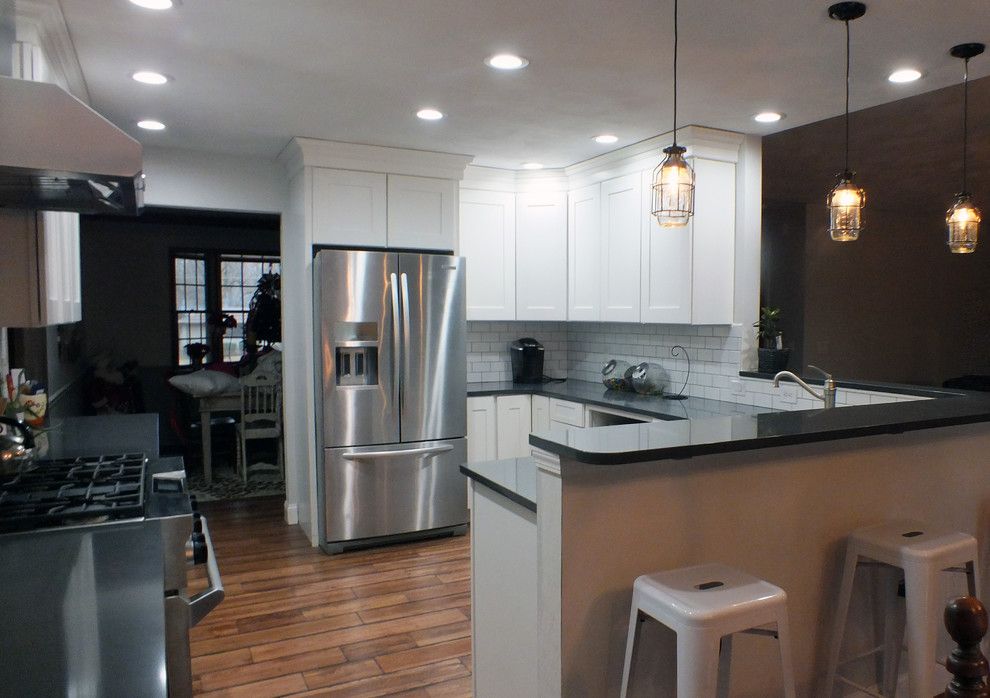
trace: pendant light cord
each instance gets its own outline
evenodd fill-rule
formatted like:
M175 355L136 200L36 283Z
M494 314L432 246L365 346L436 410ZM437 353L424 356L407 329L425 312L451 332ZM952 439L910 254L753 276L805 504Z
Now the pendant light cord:
M673 70L673 146L677 145L676 137L677 133L677 73L678 51L678 0L674 0L674 45Z
M966 193L967 177L967 162L968 140L968 70L969 58L967 57L964 64L964 92L963 115L963 142L962 165L962 192Z
M844 173L849 172L849 151L850 129L849 103L850 85L850 24L849 19L845 20L846 38L846 60L845 83L845 156Z

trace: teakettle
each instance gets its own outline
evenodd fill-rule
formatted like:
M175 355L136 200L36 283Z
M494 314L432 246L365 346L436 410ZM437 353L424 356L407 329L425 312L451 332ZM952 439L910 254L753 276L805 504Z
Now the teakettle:
M0 435L0 472L8 473L18 471L22 463L33 461L35 453L35 441L31 428L23 422L12 418L0 416L0 425L3 425L3 431Z

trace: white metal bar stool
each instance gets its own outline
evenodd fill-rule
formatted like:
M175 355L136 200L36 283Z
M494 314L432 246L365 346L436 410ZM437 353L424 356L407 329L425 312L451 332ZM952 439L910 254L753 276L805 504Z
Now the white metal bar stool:
M678 698L704 698L728 696L731 655L731 634L747 632L772 636L778 639L785 698L795 698L795 689L785 592L772 584L725 565L707 564L637 577L634 585L622 683L621 697L625 698L629 687L632 661L640 623L647 615L676 632L676 694ZM775 625L771 631L763 626Z
M839 681L868 694L887 697L895 695L898 663L906 632L908 655L908 685L911 698L930 698L944 688L935 685L937 642L941 627L944 603L940 590L940 574L944 571L957 571L966 573L969 595L976 596L979 585L977 566L977 540L965 533L937 529L916 521L894 521L855 530L848 538L842 579L833 627L826 680L826 696L832 697L835 682ZM859 565L873 562L903 571L905 599L905 619L901 621L889 598L885 600L886 624L883 645L867 654L884 650L881 693L874 692L838 674L840 654L856 571Z

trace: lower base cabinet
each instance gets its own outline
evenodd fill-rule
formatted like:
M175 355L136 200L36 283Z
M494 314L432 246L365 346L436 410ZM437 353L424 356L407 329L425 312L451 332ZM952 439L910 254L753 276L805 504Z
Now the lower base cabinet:
M475 481L471 481L472 499L471 531L472 563L471 571L472 651L474 695L484 698L517 698L537 696L538 645L537 640L537 535L536 514Z

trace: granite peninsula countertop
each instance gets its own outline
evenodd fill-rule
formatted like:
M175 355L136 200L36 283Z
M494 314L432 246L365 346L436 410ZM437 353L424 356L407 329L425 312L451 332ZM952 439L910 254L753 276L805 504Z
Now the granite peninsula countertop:
M159 454L159 415L154 413L141 413L76 417L56 418L41 432L35 432L38 449L38 458L43 460L129 453L143 453L150 458L157 458Z
M682 420L721 416L751 415L775 411L769 408L694 397L683 400L670 400L659 397L640 395L636 393L610 390L601 384L584 381L568 380L569 381L537 384L519 384L508 381L472 383L467 384L467 397L494 395L514 395L523 394L536 395L611 408L663 420Z
M851 438L990 421L990 394L961 391L940 391L937 399L823 409L726 416L585 429L554 427L550 430L531 434L529 443L541 449L581 463L612 465L670 459L680 459L703 455Z
M531 511L536 512L537 487L536 483L537 467L533 457L523 457L490 461L467 463L460 466L460 472Z

